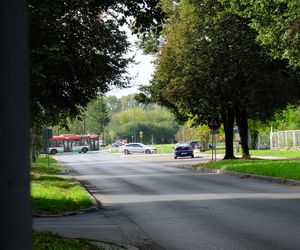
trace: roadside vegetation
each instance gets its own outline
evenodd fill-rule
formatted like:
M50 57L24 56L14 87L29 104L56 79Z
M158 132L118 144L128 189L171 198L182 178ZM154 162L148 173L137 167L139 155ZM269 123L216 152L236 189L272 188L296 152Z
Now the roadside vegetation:
M61 172L60 167L54 158L50 158L51 163L49 168L48 166L46 157L41 156L37 159L36 163L32 163L31 174L31 186L32 208L32 213L35 215L62 215L67 212L75 211L86 208L92 205L92 201L88 194L80 186L76 180L69 178L64 178L57 175Z
M80 250L84 249L85 250L101 250L105 248L103 248L90 243L89 241L85 240L79 240L63 238L56 234L51 233L47 232L38 232L34 231L33 234L33 249L36 250L42 250L46 249L61 250L65 249Z
M244 173L262 175L267 176L278 177L288 179L300 180L300 161L296 160L271 160L253 159L249 160L240 159L236 160L225 160L198 165L200 167L230 171Z

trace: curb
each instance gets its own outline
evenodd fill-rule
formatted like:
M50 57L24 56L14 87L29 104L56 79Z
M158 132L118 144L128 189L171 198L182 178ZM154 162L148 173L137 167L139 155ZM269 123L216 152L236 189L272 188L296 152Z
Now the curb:
M241 178L248 178L260 180L274 183L283 184L294 186L300 186L300 181L295 180L291 179L288 179L277 177L266 176L253 174L236 172L223 170L217 169L213 169L201 167L196 167L198 168L192 167L191 170L212 173L224 174L226 175L235 176Z

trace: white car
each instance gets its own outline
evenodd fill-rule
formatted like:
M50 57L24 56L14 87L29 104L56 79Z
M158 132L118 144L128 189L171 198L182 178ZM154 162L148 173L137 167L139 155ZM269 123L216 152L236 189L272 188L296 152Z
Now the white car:
M156 153L156 148L150 147L145 145L141 143L128 143L123 146L119 147L121 153L122 152L125 154L136 153L140 153L151 154Z

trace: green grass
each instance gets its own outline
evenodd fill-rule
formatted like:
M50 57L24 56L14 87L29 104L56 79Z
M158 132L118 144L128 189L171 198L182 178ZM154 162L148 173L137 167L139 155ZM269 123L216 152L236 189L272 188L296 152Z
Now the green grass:
M32 210L33 214L40 215L61 215L65 213L82 209L86 208L92 205L92 201L90 197L85 190L83 190L77 182L72 179L68 178L68 179L52 175L60 173L60 166L56 163L51 164L51 168L43 164L42 160L38 159L37 162L32 164L31 173L31 188L32 206Z
M82 240L68 239L60 237L59 235L47 232L38 232L34 231L33 234L33 249L36 250L42 250L46 249L57 250L71 250L69 249L76 250L103 250L103 248L101 247L96 246L92 244L88 241L86 240Z
M229 171L245 173L261 175L291 179L300 180L300 161L294 160L266 160L256 159L246 160L238 159L236 160L223 160L200 165L202 167L225 170Z
M46 156L47 155L40 155L36 160L36 162L32 163L31 166L31 173L48 174L55 174L60 173L60 167L57 163L56 159L55 159L50 156L49 159L49 161L50 163L48 168L48 160Z
M300 158L300 150L250 150L250 155L253 156L268 156L279 157L296 158ZM225 154L225 149L217 149L217 154ZM237 154L235 149L234 153L238 156L240 156L242 152L242 150L240 147L240 152L238 153ZM211 154L211 150L207 150L202 153L208 154Z
M250 154L254 156L276 156L292 158L300 158L300 150L250 150Z
M173 153L173 146L174 148L175 144L158 144L150 145L150 144L147 146L153 147L157 149L157 153L161 154L168 153Z
M37 163L43 163L47 164L48 162L48 158L46 154L41 154L36 160ZM49 155L49 162L52 163L57 163L57 160L53 158Z

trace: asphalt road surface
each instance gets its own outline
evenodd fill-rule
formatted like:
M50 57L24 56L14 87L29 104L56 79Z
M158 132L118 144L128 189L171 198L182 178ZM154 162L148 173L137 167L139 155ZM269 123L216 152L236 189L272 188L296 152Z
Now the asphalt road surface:
M196 171L192 171L184 167L209 160L209 157L197 157L193 159L180 159L174 160L171 156L141 155L124 155L104 153L94 153L90 152L86 154L72 154L59 156L62 162L71 168L71 173L84 182L97 199L101 201L107 213L108 218L121 227L130 239L132 244L142 249L285 249L300 249L300 187L269 183L262 181Z

